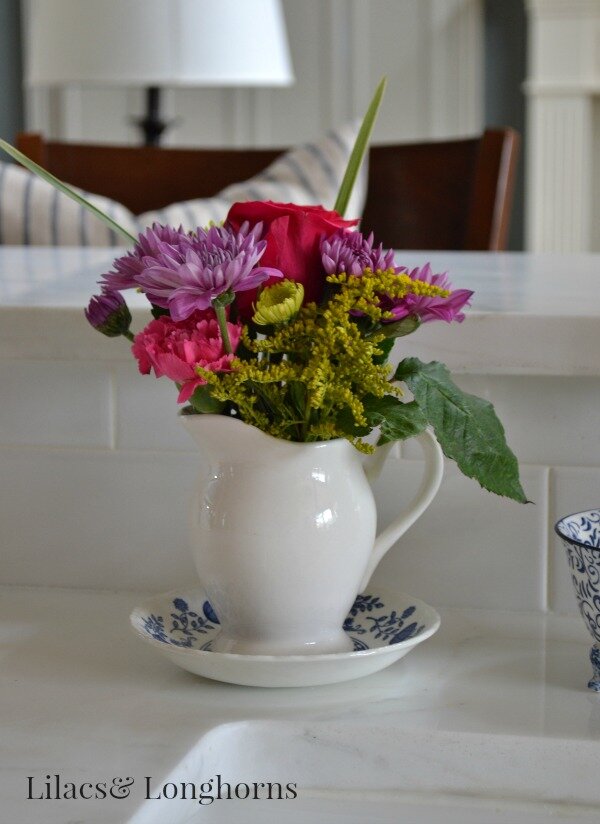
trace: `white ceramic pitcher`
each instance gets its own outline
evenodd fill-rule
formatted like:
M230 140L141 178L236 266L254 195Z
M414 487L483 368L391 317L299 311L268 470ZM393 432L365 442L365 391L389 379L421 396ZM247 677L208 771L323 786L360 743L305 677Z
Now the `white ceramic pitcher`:
M303 444L280 440L232 417L200 414L181 417L184 424L200 448L202 468L191 512L191 537L194 562L222 628L212 647L212 651L271 655L346 652L353 646L341 627L358 593L364 588L381 557L429 506L441 483L443 464L442 451L430 431L418 436L426 461L422 486L408 510L376 537L376 507L368 478L379 472L388 450L382 446L367 460L345 439Z

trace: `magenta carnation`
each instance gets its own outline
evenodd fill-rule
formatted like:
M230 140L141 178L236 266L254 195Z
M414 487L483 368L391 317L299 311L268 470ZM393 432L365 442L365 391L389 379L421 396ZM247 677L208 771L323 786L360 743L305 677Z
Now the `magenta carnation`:
M413 281L421 281L434 285L450 292L449 297L416 295L410 293L401 298L392 298L384 296L381 302L381 308L392 313L393 317L385 322L396 322L410 315L417 315L422 323L437 320L462 322L465 316L461 310L468 304L473 292L469 290L461 289L453 291L447 273L434 274L429 263L422 267L414 269L407 274Z
M282 273L277 269L256 266L266 249L266 242L259 240L262 232L262 223L257 224L251 231L245 222L237 232L228 227L212 227L207 230L201 228L171 255L163 242L160 247L160 259L142 258L143 268L135 277L135 282L142 289L153 304L168 310L175 321L186 320L195 310L203 310L211 306L213 300L226 292L236 292L252 290L271 277L282 277Z
M132 347L132 351L138 362L139 371L143 374L148 374L153 370L156 377L166 376L181 386L177 402L186 403L197 387L207 382L195 372L195 367L200 366L205 369L214 372L230 371L231 362L234 356L225 352L217 320L197 314L182 322L176 322L165 316L151 321L135 338ZM237 348L241 333L241 325L227 322L227 327L233 351Z
M341 231L327 238L323 239L320 247L323 266L328 275L344 273L359 276L368 268L374 271L394 268L394 254L392 250L384 251L381 243L378 247L373 248L374 237L372 232L366 239L359 231Z

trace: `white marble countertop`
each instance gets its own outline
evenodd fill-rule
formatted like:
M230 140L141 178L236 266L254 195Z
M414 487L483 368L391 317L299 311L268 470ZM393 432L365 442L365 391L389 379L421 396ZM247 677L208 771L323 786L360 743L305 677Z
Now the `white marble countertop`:
M410 352L424 358L442 358L453 371L500 374L600 375L599 341L600 323L600 254L538 255L515 253L398 252L397 261L412 267L430 260L436 271L448 270L455 286L476 290L474 300L462 330L442 323L425 325L410 341ZM104 249L0 247L0 357L13 357L117 360L130 358L127 349L97 335L91 335L81 312L93 293L99 276L109 268L116 250ZM147 318L145 297L129 293L135 324L140 326ZM404 352L409 343L401 343Z
M3 719L0 752L1 821L27 824L103 823L174 824L181 822L271 822L281 824L372 821L435 824L536 824L557 818L562 822L597 822L600 805L600 696L587 691L589 641L582 623L576 618L464 610L444 611L441 632L391 668L368 678L336 686L286 690L259 690L209 682L177 669L136 638L129 628L128 613L140 595L53 589L4 588L0 590L0 711ZM299 796L287 801L220 801L206 807L190 800L145 800L145 776L150 776L153 792L167 782L207 782L218 774L227 782L294 782ZM134 778L127 798L120 800L27 800L28 776L32 776L34 796L43 792L47 774L64 782L112 782L113 777Z

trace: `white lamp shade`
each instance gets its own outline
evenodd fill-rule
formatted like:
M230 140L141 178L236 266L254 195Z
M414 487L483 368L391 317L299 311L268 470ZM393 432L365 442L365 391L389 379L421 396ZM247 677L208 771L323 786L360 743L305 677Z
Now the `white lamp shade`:
M70 83L89 83L111 85L171 86L269 86L288 85L294 80L283 15L279 0L29 0L26 82L31 85L64 85Z

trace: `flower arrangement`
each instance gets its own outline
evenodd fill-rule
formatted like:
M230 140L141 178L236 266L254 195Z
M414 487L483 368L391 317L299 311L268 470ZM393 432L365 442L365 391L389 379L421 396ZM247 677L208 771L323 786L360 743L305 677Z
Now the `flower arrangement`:
M334 209L269 202L234 203L223 224L197 228L194 232L155 224L134 239L132 250L114 261L113 269L101 278L101 293L92 298L85 315L92 326L105 335L127 337L141 373L170 378L176 385L183 414L218 414L236 417L278 438L306 443L345 437L364 453L375 449L365 438L378 428L378 443L407 439L432 426L446 456L455 460L464 474L477 480L485 489L521 502L528 502L520 484L516 458L506 444L503 428L490 403L459 390L443 364L406 357L394 367L389 360L395 340L415 333L424 322L461 322L473 292L453 288L446 273L434 273L428 263L411 271L395 262L394 254L357 230L358 221L343 216L384 89L381 84L367 113ZM121 293L133 288L146 295L152 317L136 335L131 330L131 315ZM78 194L8 146L12 155L70 195L87 204Z
M146 231L129 254L116 260L114 270L102 278L103 293L93 298L86 314L92 326L107 335L123 334L133 340L132 350L141 373L170 378L178 385L178 400L188 413L214 412L236 416L277 437L301 442L346 437L365 452L374 448L360 437L372 428L371 418L384 404L403 413L406 427L412 414L414 432L423 421L414 406L401 404L402 390L390 382L391 370L386 358L395 337L415 331L420 323L438 319L459 320L472 292L452 289L445 275L433 275L429 266L410 272L393 264L393 253L383 250L334 213L315 207L309 213L312 220L302 221L302 208L285 204L250 203L233 205L225 224L190 233L156 225ZM155 317L134 337L129 333L130 316L120 291L139 288L150 300ZM279 245L287 257L285 264L271 251L271 261L282 268L261 266L269 241L261 239L268 230L285 234ZM300 218L297 232L289 233L288 214ZM393 438L392 422L382 421L385 432ZM314 249L310 266L306 266L306 249ZM264 230L275 206L279 215Z

